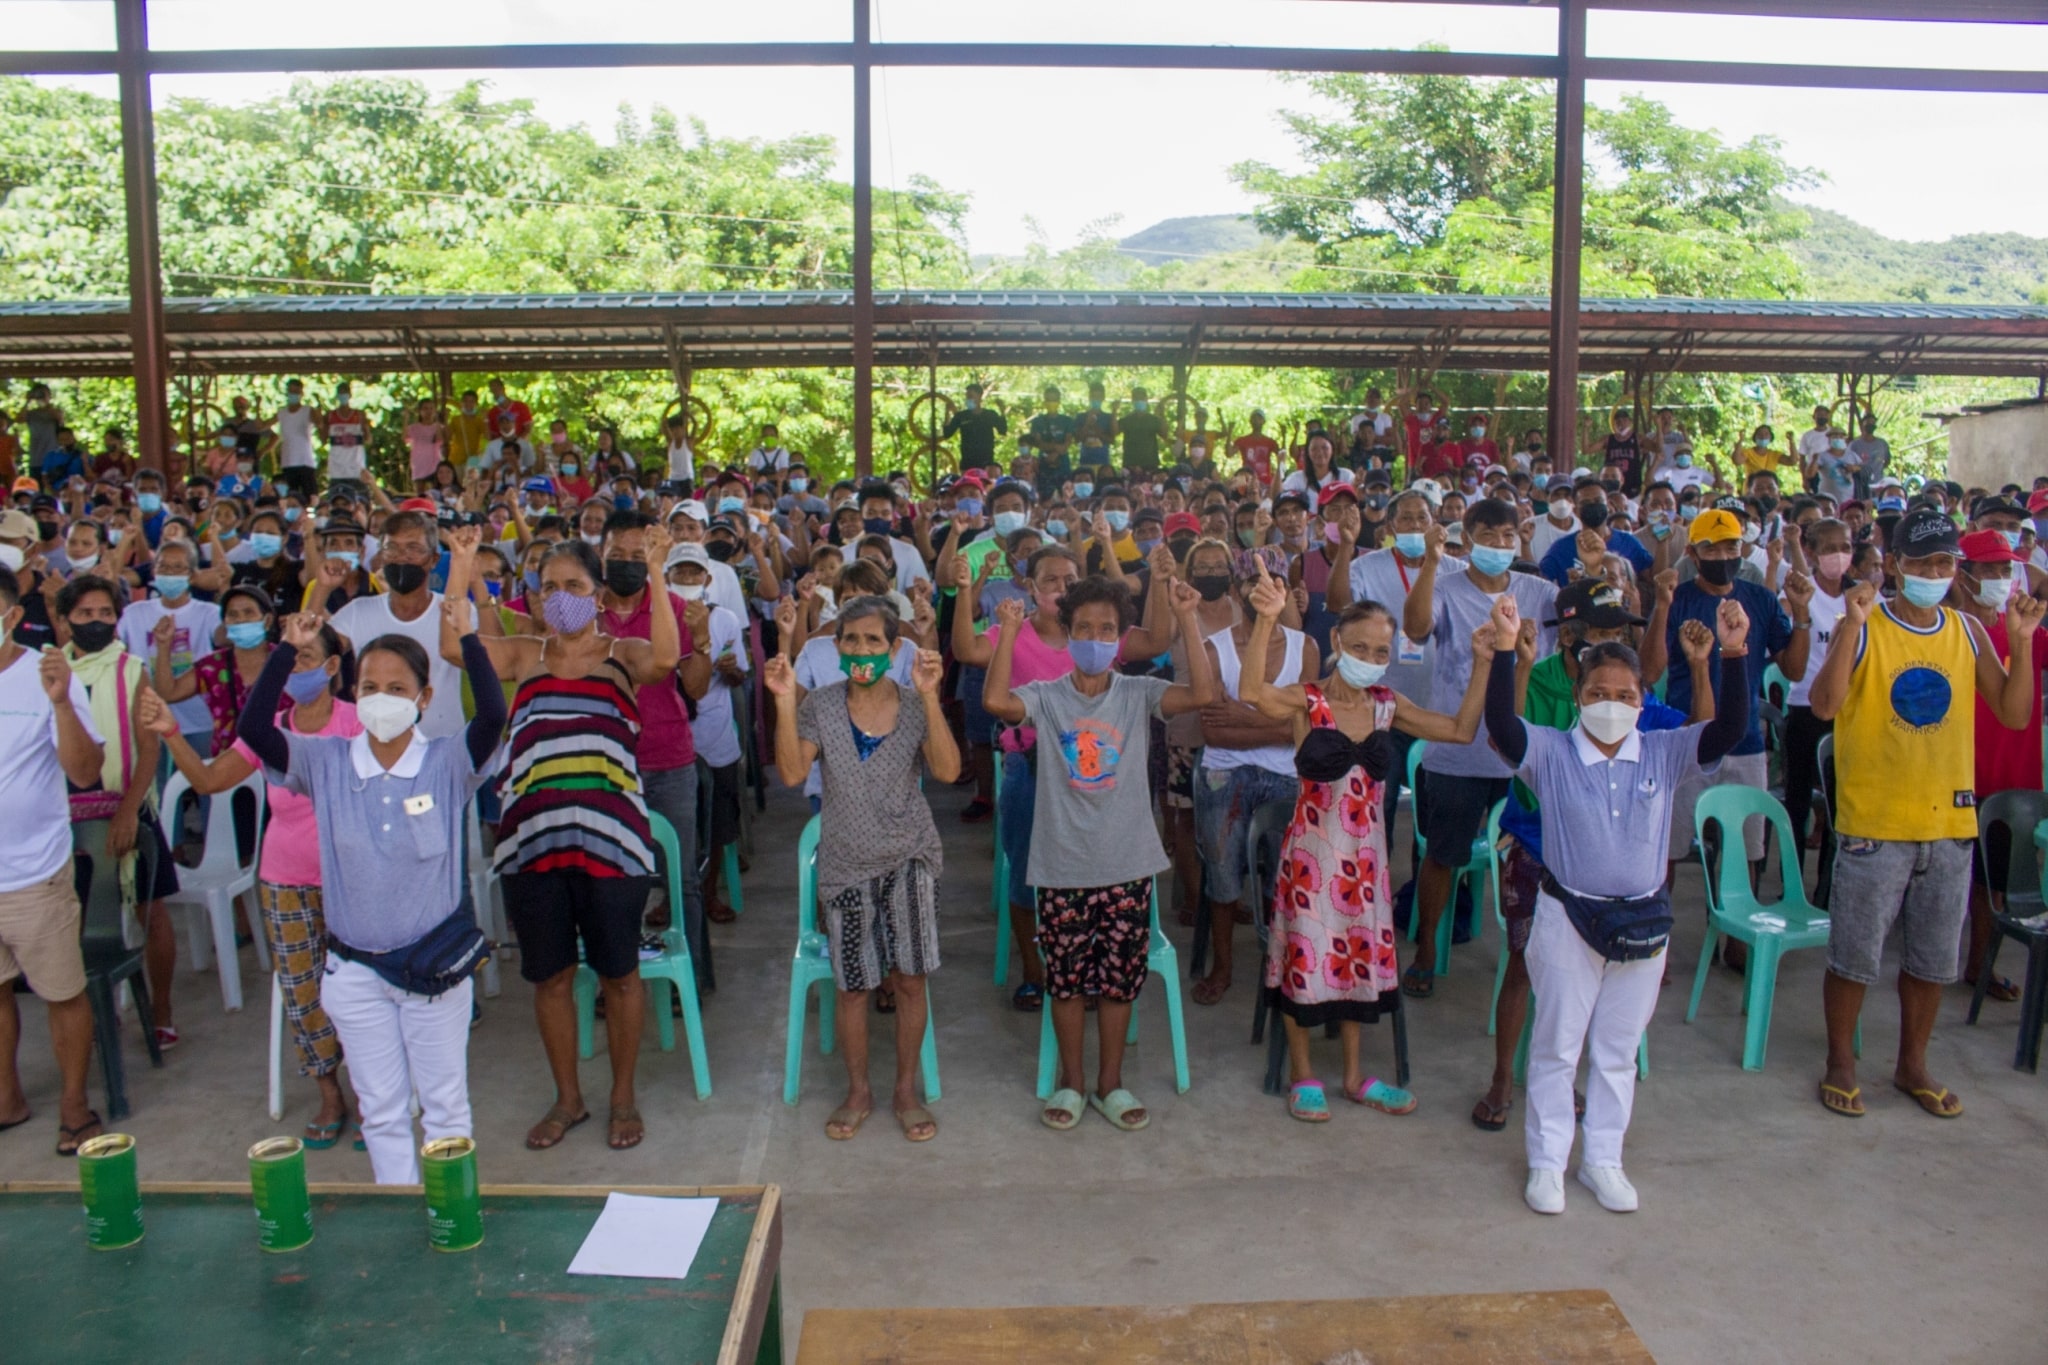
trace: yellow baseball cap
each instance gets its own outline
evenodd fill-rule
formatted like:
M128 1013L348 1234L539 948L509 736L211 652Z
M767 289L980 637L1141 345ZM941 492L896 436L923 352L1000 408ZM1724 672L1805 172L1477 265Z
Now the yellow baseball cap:
M1732 512L1716 508L1701 513L1691 522L1688 543L1697 544L1741 539L1742 533L1741 523Z

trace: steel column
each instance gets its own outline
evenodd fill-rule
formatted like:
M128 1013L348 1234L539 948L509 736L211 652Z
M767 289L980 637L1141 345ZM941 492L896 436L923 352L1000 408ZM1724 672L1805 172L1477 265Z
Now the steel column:
M170 428L166 397L168 361L158 234L154 139L147 57L147 0L115 0L129 296L129 329L132 342L137 413L136 454L141 463L169 474L171 466Z
M1583 132L1585 91L1586 27L1585 0L1559 0L1558 53L1563 71L1557 84L1549 335L1549 420L1548 447L1554 460L1575 462L1580 446L1577 438L1583 179Z
M853 0L853 191L852 301L853 423L856 476L865 477L873 474L873 366L875 323L873 276L870 0Z

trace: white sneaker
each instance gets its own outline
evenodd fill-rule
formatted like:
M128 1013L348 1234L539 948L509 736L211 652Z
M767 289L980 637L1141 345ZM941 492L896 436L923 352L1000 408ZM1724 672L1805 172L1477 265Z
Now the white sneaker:
M1531 1168L1525 1188L1525 1201L1532 1210L1540 1214L1559 1215L1565 1208L1565 1195L1562 1171Z
M1603 1208L1616 1213L1634 1212L1639 1208L1637 1191L1619 1166L1598 1166L1582 1163L1577 1174L1578 1181L1592 1191Z

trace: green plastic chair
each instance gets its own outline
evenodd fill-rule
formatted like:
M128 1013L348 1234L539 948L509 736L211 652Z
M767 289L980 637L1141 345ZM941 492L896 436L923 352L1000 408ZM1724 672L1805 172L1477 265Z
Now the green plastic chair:
M1150 906L1150 946L1148 952L1148 972L1152 980L1160 982L1165 993L1174 1055L1176 1093L1185 1093L1190 1086L1177 951L1161 930L1156 876L1152 879ZM1037 1097L1043 1101L1052 1095L1057 1072L1057 1044L1052 1022L1051 1003L1049 999L1041 1014L1041 1032L1037 1089ZM1128 1047L1138 1042L1138 1010L1134 1000L1126 1041Z
M1443 912L1436 930L1436 976L1449 975L1450 952L1459 889L1470 879L1476 879L1472 887L1476 914L1483 907L1489 873L1495 870L1491 844L1483 839L1475 839L1463 865L1454 870ZM1416 740L1409 745L1405 780L1411 792L1417 791L1416 778L1428 741ZM1419 883L1415 900L1411 905L1407 937L1411 944L1416 941L1420 923ZM1427 843L1420 830L1419 804L1415 804L1415 841L1419 857L1427 855ZM1498 895L1496 882L1495 901L1498 916ZM1497 817L1500 802L1492 815ZM1497 975L1504 973L1504 963Z
M825 987L819 1010L820 1052L828 1056L834 1051L836 999L828 936L817 925L816 855L821 831L821 816L810 816L799 842L799 895L798 940L792 959L790 999L785 1056L784 1103L793 1107L798 1103L806 1012L812 986L822 983ZM927 987L927 1022L919 1057L926 1103L939 1102L941 1094L930 993Z
M1000 987L1007 984L1011 947L1011 908L1009 903L1010 863L1003 844L1001 809L1004 763L1004 751L998 746L995 751L992 793L995 807L990 823L994 838L994 859L992 875L992 909L997 918L997 936L994 959L994 983Z
M1763 1068L1779 963L1783 953L1828 944L1829 914L1809 903L1800 877L1788 876L1781 901L1766 906L1758 900L1751 882L1740 828L1745 819L1762 815L1775 833L1783 869L1799 867L1789 818L1780 803L1767 792L1733 783L1708 787L1700 796L1695 811L1696 837L1706 849L1709 824L1719 823L1719 857L1715 875L1705 877L1709 917L1685 1022L1692 1023L1697 1012L1719 937L1726 936L1750 946L1743 1006L1747 1019L1741 1066L1754 1072ZM1860 1056L1860 1022L1856 1047Z
M708 1099L712 1093L694 966L682 920L682 866L678 839L671 823L658 813L649 812L650 831L662 851L667 876L669 903L674 909L671 927L662 934L664 950L659 958L639 962L639 975L644 982L666 982L680 998L697 1099ZM591 968L580 963L572 985L577 1015L579 1057L588 1061L594 1053L594 1023L598 978ZM655 991L653 1005L662 1051L675 1050L674 1024L665 991Z
M1495 804L1489 814L1486 837L1488 856L1495 894L1493 900L1494 918L1500 937L1497 968L1489 1013L1488 1036L1496 1036L1498 1019L1498 1004L1504 985L1505 975L1511 955L1504 915L1502 892L1503 880L1499 849L1501 835L1500 824L1506 804L1505 800ZM1446 955L1440 947L1439 962Z

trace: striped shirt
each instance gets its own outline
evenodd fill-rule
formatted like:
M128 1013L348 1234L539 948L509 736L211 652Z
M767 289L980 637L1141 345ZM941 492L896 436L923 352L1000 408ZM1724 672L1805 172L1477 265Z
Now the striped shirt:
M505 808L495 862L497 873L576 871L595 877L653 876L654 868L650 832L636 756L641 718L622 666L607 658L592 675L567 680L543 673L523 681L515 694L508 750Z

